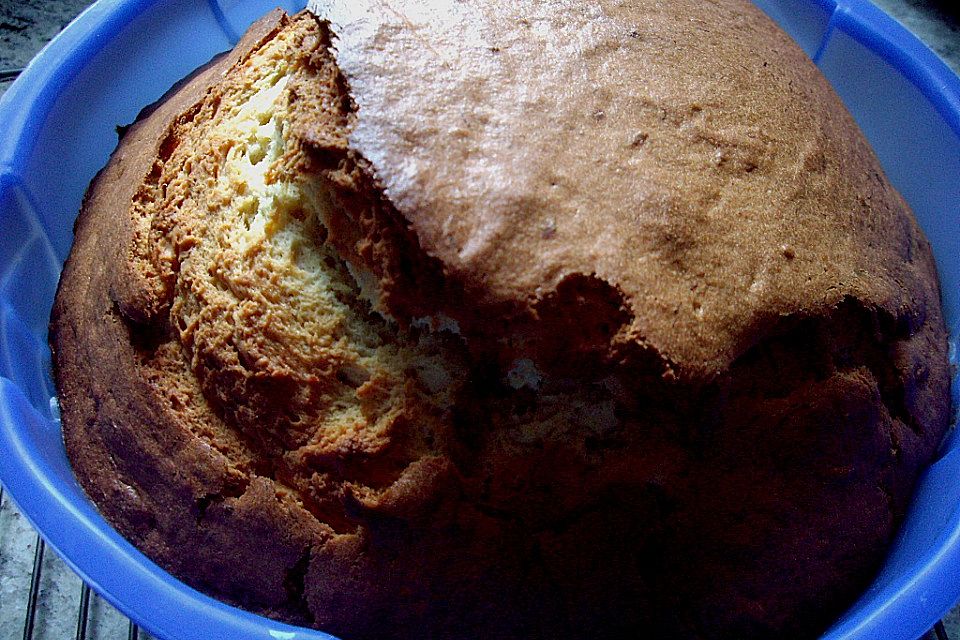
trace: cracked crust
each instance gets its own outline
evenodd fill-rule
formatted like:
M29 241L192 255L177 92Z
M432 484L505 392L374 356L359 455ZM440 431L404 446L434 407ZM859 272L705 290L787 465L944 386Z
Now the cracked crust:
M327 1L292 19L277 11L256 24L232 52L211 63L140 115L87 194L53 312L51 333L67 450L82 485L113 525L169 571L208 593L256 612L356 639L622 637L756 638L813 637L866 585L878 566L922 469L946 428L949 410L945 333L930 248L837 100L798 51L746 2L699 10L697 23L646 9L597 5L595 17L579 4L543 3L486 14L478 3L450 5L451 15L427 25L416 16ZM535 79L516 71L549 49L563 64ZM642 90L627 96L597 74L618 60L621 74ZM591 24L575 52L562 35L583 19ZM450 120L485 113L486 126L457 129ZM477 63L456 74L440 62L454 54ZM540 103L569 88L567 103L549 110ZM582 89L563 74L582 72L591 80ZM504 106L520 93L541 102ZM569 25L553 25L545 15L569 15ZM669 39L686 47L651 47Z
M502 5L494 0L442 4L316 0L311 5L337 32L333 54L348 82L358 115L350 139L428 254L440 260L448 281L463 291L440 304L473 340L502 341L503 326L489 327L488 317L509 318L514 350L525 355L542 344L551 348L550 330L537 331L538 306L567 279L593 275L617 293L630 316L613 328L617 344L648 343L677 376L706 379L716 376L772 329L782 314L826 312L849 295L896 314L938 296L922 238L853 121L812 62L752 4L743 1L638 3L553 0ZM433 295L422 304L436 308Z

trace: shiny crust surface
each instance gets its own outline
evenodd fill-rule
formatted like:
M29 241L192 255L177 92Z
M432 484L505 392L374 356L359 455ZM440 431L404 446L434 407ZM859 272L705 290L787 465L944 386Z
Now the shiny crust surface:
M681 374L708 377L722 371L787 314L825 312L849 295L894 314L938 296L923 238L842 104L810 60L749 1L647 3L552 1L450 3L317 1L310 7L331 23L336 36L333 53L349 83L358 113L350 144L369 161L386 194L414 229L424 250L439 259L450 278L469 290L451 305L450 314L469 326L472 310L488 305L499 313L527 317L568 278L594 277L616 291L629 316L618 329L622 341L644 341Z

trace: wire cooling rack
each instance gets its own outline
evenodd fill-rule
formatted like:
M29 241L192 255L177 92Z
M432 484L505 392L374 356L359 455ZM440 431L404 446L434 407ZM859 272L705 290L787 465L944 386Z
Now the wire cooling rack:
M0 592L0 640L54 640L64 640L70 637L80 640L150 640L150 636L108 604L71 573L57 556L49 550L41 537L20 521L21 516L0 483ZM57 607L43 599L50 600L55 591L61 601ZM32 548L32 563L29 559ZM65 590L73 593L58 593Z

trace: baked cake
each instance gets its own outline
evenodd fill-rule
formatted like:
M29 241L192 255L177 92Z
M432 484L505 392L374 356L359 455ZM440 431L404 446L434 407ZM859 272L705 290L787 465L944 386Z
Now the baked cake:
M248 610L356 640L400 638L801 638L821 633L872 579L949 420L947 345L930 245L835 94L802 52L747 0L680 1L357 2L334 0L292 17L277 11L257 22L235 48L178 85L130 126L85 199L53 311L51 336L67 451L82 485L107 519L149 557L193 587Z

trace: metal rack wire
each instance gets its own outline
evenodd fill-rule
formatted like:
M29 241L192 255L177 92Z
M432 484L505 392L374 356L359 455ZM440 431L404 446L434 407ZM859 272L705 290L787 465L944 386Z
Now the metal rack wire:
M934 627L934 632L936 636L937 640L950 640L946 632L942 619L936 623Z
M25 613L23 640L33 640L40 583L43 568L42 563L45 550L45 543L38 534L27 605ZM76 627L76 640L87 640L87 633L89 616L91 593L90 587L83 582L81 588ZM140 640L140 629L133 621L128 621L128 629L127 640Z
M21 67L16 69L0 69L0 81L12 80L19 76L19 75L23 70Z
M23 640L34 640L38 619L37 615L44 572L44 559L47 552L46 544L39 534L35 534L32 567L29 579L29 590L23 612L23 625L22 636ZM76 616L75 640L88 640L88 633L92 598L95 597L88 585L81 583ZM146 636L133 621L127 620L127 640L148 640ZM0 483L0 508L4 505L5 487Z

